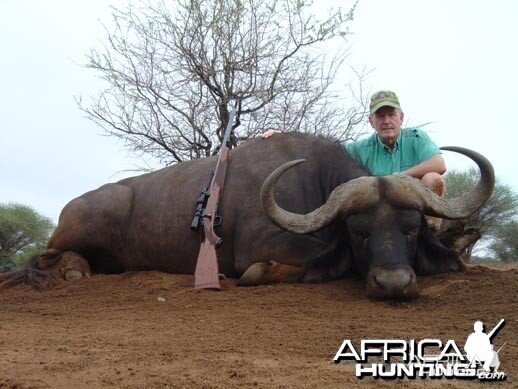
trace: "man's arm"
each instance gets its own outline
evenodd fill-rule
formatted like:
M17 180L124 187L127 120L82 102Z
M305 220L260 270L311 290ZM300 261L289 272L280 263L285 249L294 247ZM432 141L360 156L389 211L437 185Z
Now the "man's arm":
M421 179L426 173L434 172L443 175L446 171L446 166L444 160L440 154L435 154L430 158L411 168L401 172L403 174L411 176L415 178Z

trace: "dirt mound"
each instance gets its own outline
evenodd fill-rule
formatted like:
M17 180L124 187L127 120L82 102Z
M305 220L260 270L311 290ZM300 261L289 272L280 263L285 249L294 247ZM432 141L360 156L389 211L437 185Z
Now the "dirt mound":
M221 292L192 290L193 277L153 272L129 273L109 276L99 275L87 280L60 284L55 290L43 292L18 288L0 292L0 388L81 387L117 387L226 388L259 387L271 388L368 387L436 387L478 387L482 383L460 380L383 381L366 378L359 380L354 375L352 362L333 363L332 358L344 339L381 338L420 339L426 338L453 339L462 347L476 320L483 320L491 328L503 317L507 324L494 341L496 348L506 343L500 352L501 370L509 376L505 382L489 384L498 387L518 387L518 270L515 266L498 270L477 265L462 273L419 278L422 296L414 301L371 301L366 298L364 281L353 278L322 284L273 285L248 288L236 287L234 280L225 280Z

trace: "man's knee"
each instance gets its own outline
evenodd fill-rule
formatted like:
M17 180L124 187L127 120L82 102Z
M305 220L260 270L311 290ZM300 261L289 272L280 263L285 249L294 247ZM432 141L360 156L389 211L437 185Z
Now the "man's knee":
M436 193L440 196L444 196L445 190L445 182L443 178L440 174L433 172L432 172L425 174L421 179L425 185L427 187Z

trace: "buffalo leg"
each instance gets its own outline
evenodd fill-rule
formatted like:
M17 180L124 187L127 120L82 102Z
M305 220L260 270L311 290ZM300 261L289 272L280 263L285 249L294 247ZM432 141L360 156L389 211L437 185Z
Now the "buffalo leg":
M259 262L251 265L238 280L238 286L251 286L263 284L280 283L280 282L289 283L299 282L303 274L303 267L283 264L273 260L265 262Z
M60 270L62 275L65 280L74 280L79 279L85 277L91 277L91 272L90 267L88 263L85 258L76 253L71 251L66 251L63 256L63 262Z
M40 268L43 270L53 271L65 280L75 280L91 276L90 266L84 257L72 251L65 251L58 254L58 250L49 249L41 255L39 262Z

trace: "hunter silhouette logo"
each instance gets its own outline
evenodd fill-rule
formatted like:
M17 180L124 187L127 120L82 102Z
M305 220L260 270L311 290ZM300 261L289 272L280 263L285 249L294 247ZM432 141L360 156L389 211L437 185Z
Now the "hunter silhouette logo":
M497 372L500 364L498 354L501 349L505 344L497 351L494 351L494 347L491 340L502 327L504 323L504 319L502 319L489 334L484 333L484 327L482 322L478 321L474 323L474 331L467 339L464 348L471 366L475 365L476 363L483 364L483 369L488 372L492 371Z
M419 341L414 340L386 339L362 339L358 350L354 347L351 340L345 339L333 358L334 362L338 363L343 360L352 360L356 361L355 375L359 378L367 377L392 379L397 378L450 378L477 379L487 381L506 380L506 373L499 371L500 363L498 354L505 344L495 351L492 341L505 325L505 320L501 319L489 333L484 333L484 325L480 320L474 323L474 332L468 336L464 346L465 355L461 351L454 340L449 340L444 343L440 340L427 338ZM369 358L377 358L376 363L368 363Z

